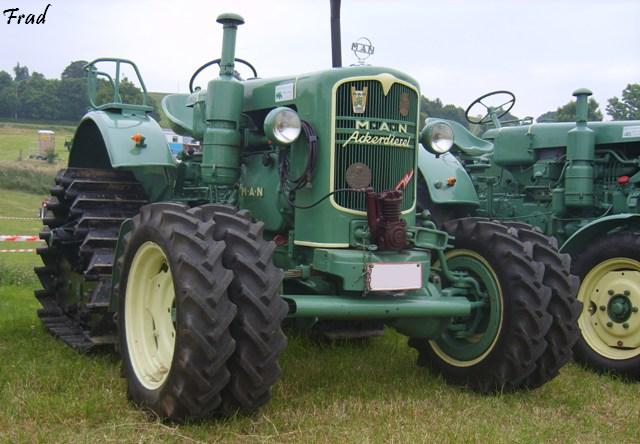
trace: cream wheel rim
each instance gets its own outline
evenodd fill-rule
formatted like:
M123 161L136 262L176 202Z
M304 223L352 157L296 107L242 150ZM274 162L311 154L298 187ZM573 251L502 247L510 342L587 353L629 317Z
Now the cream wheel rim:
M172 276L167 258L163 251L156 243L149 241L141 245L136 252L131 265L127 282L125 301L125 327L128 356L138 381L147 389L152 390L158 389L166 380L169 374L175 348L175 293Z

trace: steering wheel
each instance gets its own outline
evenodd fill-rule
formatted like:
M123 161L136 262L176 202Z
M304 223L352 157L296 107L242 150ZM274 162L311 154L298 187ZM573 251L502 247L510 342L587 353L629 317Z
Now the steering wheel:
M204 64L197 69L194 73L190 79L189 84L189 89L192 94L194 91L193 85L196 78L202 71L210 66L217 64L218 66L221 61L220 57ZM247 61L239 58L235 58L235 62L243 64L249 68L252 72L255 78L259 77L258 76L257 72L253 65L252 65Z
M512 92L505 90L499 90L485 94L473 101L465 111L465 118L469 123L482 125L492 121L494 117L498 119L508 113L513 107L515 103L515 96ZM483 117L478 120L477 118L472 118L471 110L478 104L482 106L486 111L483 116ZM482 101L493 96L505 96L500 100L495 101L497 102L501 102L501 104L497 106L489 106ZM502 99L509 98L505 101Z

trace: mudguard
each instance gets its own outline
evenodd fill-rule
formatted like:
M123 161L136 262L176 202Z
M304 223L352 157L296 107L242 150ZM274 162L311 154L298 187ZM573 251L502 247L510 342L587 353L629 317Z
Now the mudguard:
M175 168L175 164L165 137L163 131L155 120L143 112L138 113L128 112L113 112L98 110L88 113L84 116L75 133L69 157L69 167L115 168L157 166ZM137 144L130 138L137 133L144 137L144 142Z
M422 176L425 180L431 201L438 204L457 204L471 206L479 206L479 198L470 177L456 157L449 153L444 154L437 157L420 146L418 156L418 169Z
M76 131L70 152L68 166L74 168L94 168L103 169L120 168L130 170L142 184L150 200L153 201L170 199L176 174L176 165L163 132L158 123L143 112L93 110L84 116ZM145 138L141 143L136 143L131 137L138 133Z
M603 217L596 220L583 227L573 234L560 248L560 252L567 253L571 255L578 254L584 249L584 245L590 242L592 239L608 235L611 233L620 229L636 229L640 230L640 214L619 214Z

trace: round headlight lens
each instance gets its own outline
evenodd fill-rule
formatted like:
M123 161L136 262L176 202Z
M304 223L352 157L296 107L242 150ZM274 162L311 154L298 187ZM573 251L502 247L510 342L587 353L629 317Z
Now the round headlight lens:
M451 149L454 144L454 135L453 130L449 124L441 121L434 122L428 122L421 134L421 140L423 144L428 150L437 155L446 153Z
M449 151L453 145L454 140L452 128L448 125L443 123L437 123L432 127L431 145L434 151L443 154Z
M264 129L266 136L280 144L287 145L294 143L300 135L301 129L301 121L299 115L294 111L289 108L284 107L280 107L273 110L266 116L264 124Z

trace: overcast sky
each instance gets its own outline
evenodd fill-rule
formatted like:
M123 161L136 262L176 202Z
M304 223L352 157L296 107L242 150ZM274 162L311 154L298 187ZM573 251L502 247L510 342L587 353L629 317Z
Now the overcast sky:
M604 112L607 99L620 93L627 84L640 82L640 1L636 0L436 1L342 0L342 51L344 65L357 62L349 45L360 36L367 36L375 45L375 54L367 61L374 65L393 67L407 72L419 81L423 95L465 107L476 97L491 90L506 89L513 91L518 99L513 114L536 116L572 100L571 92L580 87L590 87ZM132 59L139 65L149 91L185 92L191 72L204 62L220 56L221 28L214 20L221 12L237 12L247 21L239 30L237 56L253 62L262 78L330 68L329 0L211 0L207 1L193 0L0 0L0 10L19 7L22 13L40 13L51 3L44 25L8 25L4 16L0 16L0 69L11 72L16 61L50 77L58 77L65 66L73 60L112 56Z

